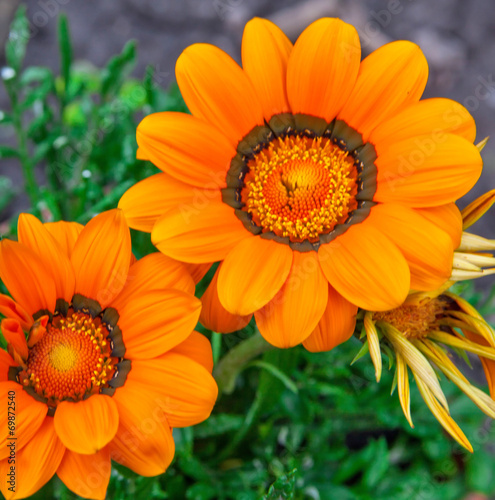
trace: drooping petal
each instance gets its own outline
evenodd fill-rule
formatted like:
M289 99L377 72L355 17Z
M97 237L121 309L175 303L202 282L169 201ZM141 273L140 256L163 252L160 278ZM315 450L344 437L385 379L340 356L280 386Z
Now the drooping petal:
M6 295L0 294L0 314L8 318L14 319L18 321L24 330L29 330L30 326L31 326L33 321L32 317L28 314L20 304L16 303L13 299Z
M178 180L201 189L220 189L226 187L226 175L232 159L236 154L235 148L222 132L203 120L187 114L176 112L164 112L150 114L144 118L138 126L136 135L139 146L146 151L149 160L164 172Z
M278 292L286 280L291 268L293 257L293 253L288 245L283 245L257 236L242 241L227 255L220 270L217 283L219 300L224 307L233 314L248 315L259 309L269 302Z
M149 290L166 289L171 289L180 290L193 295L195 290L195 285L191 277L183 264L160 253L153 253L144 257L132 265L129 269L127 284L112 304L118 311L128 302Z
M8 482L9 478L7 474L10 470L11 465L6 458L0 462L0 488L5 498L9 500L15 498L25 498L34 494L51 479L57 470L60 464L66 449L56 435L52 418L45 418L41 426L39 426L36 433L22 449L16 449L15 466L15 492L8 490L9 484Z
M113 398L109 396L97 394L92 396L85 400L75 402L62 401L57 407L54 418L55 429L59 438L69 450L86 455L93 454L104 448L114 437L119 424L119 414Z
M275 297L262 308L255 312L256 323L263 337L270 343L280 348L292 347L304 341L313 331L322 318L328 302L328 283L320 267L316 252L294 252L292 266L287 280Z
M454 250L458 248L461 242L462 232L462 218L461 213L455 203L448 204L435 207L431 207L416 209L413 210L419 214L434 223L437 227L447 232L451 238Z
M82 497L100 500L104 500L109 482L111 473L111 466L110 453L107 447L94 454L90 455L79 454L67 449L57 471L58 476L71 491Z
M217 287L218 281L219 270L217 270L212 279L208 287L201 298L202 305L201 314L199 319L202 325L212 331L219 333L230 333L243 329L250 321L253 315L242 316L233 314L226 310L219 300Z
M218 394L218 388L212 376L202 365L191 359L175 352L169 352L164 355L150 360L133 360L132 373L128 376L141 385L143 393L149 391L155 402L164 413L169 424L173 427L183 427L197 424L205 420L210 414ZM150 381L153 381L153 387L149 389Z
M73 268L64 247L65 241L59 244L52 235L37 218L30 214L23 213L19 216L18 225L18 234L19 242L30 248L37 254L47 270L50 274L55 285L57 299L62 298L69 302L74 294L75 284L75 277Z
M122 210L115 209L100 214L95 217L85 226L76 243L71 258L76 275L76 293L97 300L103 308L110 303L112 299L118 295L126 283L131 257L131 246L130 233Z
M289 102L293 113L302 113L320 117L328 121L332 121L342 108L351 94L356 81L360 65L361 51L358 35L354 27L336 18L324 18L316 21L304 30L296 42L289 58L287 73L287 90Z
M425 87L428 76L428 66L424 55L419 47L411 42L402 40L389 43L376 50L366 57L361 63L358 76L352 92L338 117L363 135L363 140L367 140L371 132L377 125L386 120L409 105L419 100Z
M58 221L58 222L45 223L44 226L57 242L65 254L70 258L77 239L82 231L84 227L83 225L75 222Z
M330 350L349 339L352 335L354 331L356 322L356 316L358 308L347 300L341 295L330 285L328 285L328 299L325 311L320 321L310 336L305 339L303 345L309 352L322 352Z
M274 24L266 19L254 18L245 25L242 42L242 63L244 71L252 82L263 109L265 120L269 121L273 115L290 111L286 90L286 82L287 64L292 48L292 44L285 34Z
M392 309L401 305L406 298L410 285L410 272L405 258L394 243L389 238L365 221L365 222L351 226L346 232L331 242L320 246L318 254L323 271L332 286L349 301L366 310L376 311Z
M213 358L211 345L208 339L204 335L194 330L185 340L170 350L169 353L175 353L190 358L201 365L211 374L213 367Z
M27 360L28 354L28 348L25 335L23 330L20 324L17 320L7 318L2 320L1 321L0 326L3 336L7 342L7 343L11 345L24 360Z
M120 315L119 324L123 334L123 338L126 349L126 357L141 359L153 358L162 354L184 341L194 329L199 317L201 305L199 300L190 294L177 290L168 289L164 290L146 290L123 305L118 311Z
M387 148L389 144L413 137L429 134L434 142L443 142L446 133L456 134L465 138L472 143L476 136L476 126L473 118L465 107L453 100L442 98L430 98L413 103L392 117L378 125L370 135L369 141L375 144L378 154Z
M231 57L217 47L207 44L195 44L185 49L178 59L176 65L176 76L178 84L185 102L192 114L212 124L228 137L234 147L255 125L264 125L262 108L257 96L255 90L248 77Z
M50 311L54 310L56 299L56 291L55 284L51 275L37 255L33 250L19 243L5 239L0 242L0 277L16 302L18 302L31 315L41 310L46 309Z
M415 207L427 207L443 205L453 202L468 192L478 179L481 173L482 161L478 149L464 138L453 134L445 134L445 138L442 142L436 143L428 135L411 138L391 144L383 154L379 155L376 161L377 171L377 189L373 200L380 202L396 202Z
M37 401L25 391L20 384L11 381L0 382L0 396L4 402L0 411L0 427L5 430L0 436L0 460L6 459L11 451L7 447L10 437L16 437L16 450L19 451L36 435L40 427L43 423L47 414L47 406L41 402ZM8 422L8 413L9 409L8 404L9 401L15 403L11 408L11 412L15 413L15 432L14 436L7 436ZM12 399L7 399L10 395Z
M152 232L152 242L161 252L175 259L191 263L202 263L218 261L224 259L228 252L239 242L247 238L252 238L253 234L249 232L235 215L232 208L215 198L199 205L192 204L179 206L166 212L156 223Z
M11 366L18 366L10 355L4 350L0 348L0 382L8 382L8 373Z
M375 206L371 211L369 218L369 223L379 230L394 242L407 260L411 273L411 289L419 291L431 291L437 289L450 277L452 269L453 251L452 240L449 234L413 210L398 204L391 203Z
M109 446L112 460L116 461L143 476L153 476L163 473L171 463L175 450L175 446L171 430L164 412L160 404L159 395L148 392L143 393L143 384L132 380L128 379L123 387L117 390L113 398L116 402L119 410L120 420L118 432Z

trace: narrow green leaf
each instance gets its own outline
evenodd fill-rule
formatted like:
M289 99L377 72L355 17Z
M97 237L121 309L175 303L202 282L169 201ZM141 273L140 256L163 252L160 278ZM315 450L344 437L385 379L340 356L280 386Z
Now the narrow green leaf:
M136 41L128 41L120 54L111 58L103 72L102 77L102 85L101 92L104 97L108 96L110 94L115 94L121 86L123 78L131 71L136 59Z
M367 339L363 344L358 352L350 364L352 365L364 356L369 352L369 347Z
M21 5L16 12L16 13L11 25L8 39L5 50L7 65L9 66L18 74L22 65L25 55L28 42L30 37L29 30L29 24L26 15L26 6Z
M284 373L280 369L273 365L264 361L253 361L247 366L255 366L266 370L283 383L285 387L295 394L298 394L298 389L294 382Z
M61 72L64 82L64 93L66 93L69 86L71 73L71 69L73 54L67 17L65 14L61 14L58 20L58 37L60 56L60 64Z
M14 148L7 146L0 145L0 159L9 158L19 158L20 156L19 152Z
M267 493L263 498L263 500L291 500L295 498L296 475L297 469L293 469L289 473L278 478L270 487Z

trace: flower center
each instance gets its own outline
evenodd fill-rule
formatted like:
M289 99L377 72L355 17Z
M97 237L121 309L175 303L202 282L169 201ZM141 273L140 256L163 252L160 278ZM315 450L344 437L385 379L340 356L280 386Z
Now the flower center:
M295 250L304 251L317 250L321 243L327 243L345 231L352 225L365 219L374 204L372 200L376 189L375 149L370 143L363 143L361 135L341 121L326 123L323 119L306 115L275 115L266 126L256 127L237 145L237 155L233 158L226 179L228 187L222 190L222 198L224 202L234 208L237 216L248 230L255 234L289 245Z
M345 220L349 212L357 207L357 202L354 197L357 192L357 171L352 157L327 138L288 137L277 138L247 163L249 170L244 180L245 188L241 191L247 211L257 225L282 237L288 237L293 241L316 240L320 234L330 232L336 224Z
M439 329L438 319L445 311L445 302L438 298L427 300L419 305L404 305L390 311L373 313L373 319L376 321L383 321L392 325L407 338L421 338L426 336L429 332Z
M53 412L61 401L79 401L98 393L113 395L115 388L123 384L130 367L130 361L123 358L125 351L118 325L118 313L110 307L102 311L98 303L76 294L70 305L60 299L57 303L57 309L40 334L38 325L31 330L28 340L29 352L27 359L20 368L13 368L13 373L9 372L9 379L15 380L22 384L27 392L37 399L46 403Z

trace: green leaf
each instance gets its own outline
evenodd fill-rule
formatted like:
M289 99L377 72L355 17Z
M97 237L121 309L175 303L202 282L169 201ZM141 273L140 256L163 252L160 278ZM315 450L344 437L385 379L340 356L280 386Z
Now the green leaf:
M52 72L49 68L45 67L35 66L30 66L23 71L20 78L20 82L21 86L29 85L35 83L41 83L49 80L53 85L54 80L54 76Z
M362 346L351 362L350 364L351 366L360 359L364 356L369 352L369 347L367 339L363 344Z
M195 427L195 436L198 438L206 438L219 435L238 430L241 426L244 420L244 417L240 415L219 414L217 415L212 415L205 421Z
M0 159L9 158L19 158L20 156L19 152L14 148L7 146L0 145Z
M5 50L7 65L13 68L16 73L18 74L22 65L25 55L28 42L30 37L28 20L26 16L26 7L22 4L16 12L15 16L11 25L8 39Z
M67 18L65 14L61 14L58 20L58 36L59 48L61 60L60 64L61 68L61 72L64 82L64 94L66 93L70 83L71 69L73 54L68 23Z
M295 383L286 375L282 371L272 364L268 363L264 361L253 361L247 366L255 366L266 370L283 383L285 387L295 394L298 394L298 389Z
M296 475L297 469L293 469L289 473L278 478L270 487L267 493L263 498L263 500L292 500L295 498L294 493L295 493Z
M109 62L107 66L103 71L101 92L104 97L106 97L110 94L116 94L122 83L123 78L131 71L136 59L136 41L128 41L124 47L121 54L113 57Z
M187 500L210 500L218 497L217 495L217 491L212 485L203 483L199 483L192 486L187 490L186 495Z

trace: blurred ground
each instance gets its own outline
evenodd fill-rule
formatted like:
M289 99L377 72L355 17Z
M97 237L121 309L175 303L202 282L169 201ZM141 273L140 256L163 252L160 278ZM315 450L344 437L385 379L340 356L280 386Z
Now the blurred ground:
M386 42L397 39L408 39L420 44L430 64L430 75L425 97L445 96L463 103L475 117L478 128L478 141L489 135L494 138L484 150L485 170L475 192L462 201L462 205L488 188L495 187L495 90L495 11L492 0L436 0L304 0L123 0L119 1L27 0L32 39L28 49L27 64L48 65L57 70L56 17L60 11L65 11L69 18L76 58L87 60L98 66L103 65L108 58L120 51L126 41L134 37L138 42L139 62L135 73L141 77L147 64L157 67L156 82L166 87L174 78L174 65L178 56L185 47L198 41L216 44L239 60L243 25L254 16L267 17L276 22L294 40L309 22L321 16L337 16L355 25L360 33L364 51L368 53ZM0 40L5 28L14 0L0 0ZM495 239L495 218L493 214L474 229ZM11 175L19 181L17 169L6 162L0 166L0 174ZM6 97L0 88L0 109L6 106Z

